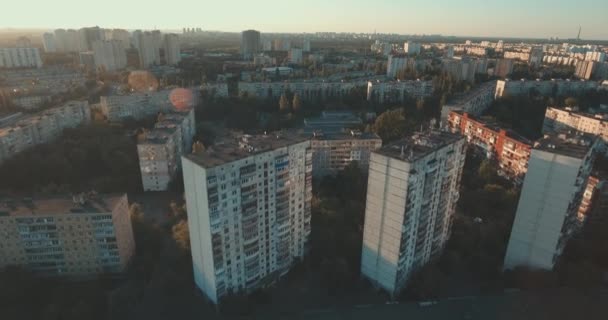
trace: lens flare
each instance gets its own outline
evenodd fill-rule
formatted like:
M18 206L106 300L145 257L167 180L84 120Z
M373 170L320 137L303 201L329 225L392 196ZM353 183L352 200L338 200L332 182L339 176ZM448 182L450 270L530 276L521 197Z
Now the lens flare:
M194 104L194 97L192 91L188 89L182 88L177 88L172 90L169 96L170 101L175 108L179 110L183 110L192 107Z
M132 90L139 92L143 92L156 91L159 86L159 82L153 74L148 71L139 70L137 71L133 71L129 73L128 79L128 83Z

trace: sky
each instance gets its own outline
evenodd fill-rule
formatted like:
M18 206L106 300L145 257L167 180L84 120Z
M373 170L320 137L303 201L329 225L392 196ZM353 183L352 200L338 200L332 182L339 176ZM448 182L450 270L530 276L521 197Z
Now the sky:
M168 1L148 0L29 0L3 0L0 28L77 28L96 25L106 28L180 30L184 27L199 27L205 30L239 31L251 28L265 32L367 32L410 34L433 34L488 37L575 38L580 24L582 28L581 38L593 40L608 40L608 0L394 0L208 0L172 0Z

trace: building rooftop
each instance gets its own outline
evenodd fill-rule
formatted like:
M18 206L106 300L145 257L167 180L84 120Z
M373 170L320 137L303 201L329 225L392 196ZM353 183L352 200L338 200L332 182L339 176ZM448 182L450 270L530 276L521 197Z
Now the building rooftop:
M311 133L305 132L303 134L312 139L319 140L351 140L355 139L368 140L374 140L372 139L382 140L377 134L369 132L362 132L358 130L346 130L341 132L336 132L326 133L322 131L317 131Z
M444 131L432 130L425 132L419 132L387 145L374 152L385 156L408 162L413 162L433 152L465 138L463 136Z
M248 157L309 140L310 139L295 131L291 130L270 133L266 134L251 135L235 132L231 132L217 142L212 146L201 152L183 156L205 168L210 168Z
M585 134L578 132L571 131L566 133L555 133L547 134L542 138L536 141L534 145L534 149L580 159L584 158L593 146L597 138L595 135Z
M352 112L334 111L324 111L320 117L312 118L307 118L303 121L305 125L304 132L310 134L316 131L321 131L326 134L333 133L341 133L344 129L348 127L361 125L363 123L361 119Z
M13 216L42 216L68 214L88 214L109 213L123 198L124 194L104 195L91 194L87 195L83 194L81 195L68 195L51 197L31 198L32 197L16 198L6 197L0 198L0 217Z

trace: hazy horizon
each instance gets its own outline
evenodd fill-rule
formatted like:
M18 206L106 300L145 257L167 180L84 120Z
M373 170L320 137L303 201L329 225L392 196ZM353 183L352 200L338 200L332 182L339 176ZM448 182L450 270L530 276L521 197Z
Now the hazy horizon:
M177 0L165 6L156 6L155 2L138 0L132 1L104 0L92 10L76 0L57 0L52 2L37 3L35 12L31 9L32 4L27 2L14 2L7 8L14 13L0 20L0 29L27 29L46 30L60 28L77 28L97 25L106 28L180 30L185 27L190 27L229 32L237 32L247 29L254 29L269 33L299 33L332 32L416 34L469 37L541 38L558 37L562 39L576 38L580 24L582 28L581 38L588 40L608 40L608 19L604 16L608 10L608 1L596 0L562 1L538 0L531 3L524 0L513 0L509 2L470 0L453 1L439 0L433 2L418 0L403 2L392 0L380 0L373 2L358 0L337 0L330 3L319 0L313 0L294 6L285 7L285 1L271 0L262 1L202 2L191 0Z

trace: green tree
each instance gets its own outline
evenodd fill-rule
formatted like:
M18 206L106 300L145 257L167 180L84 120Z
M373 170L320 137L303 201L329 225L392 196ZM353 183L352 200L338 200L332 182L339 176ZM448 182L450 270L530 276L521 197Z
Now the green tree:
M577 99L572 97L569 97L564 100L564 104L569 107L573 107L578 106L578 101Z
M386 142L397 139L403 136L406 131L406 121L403 109L397 109L393 110L390 110L383 113L377 117L374 123L374 132L380 136L384 142Z

